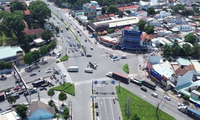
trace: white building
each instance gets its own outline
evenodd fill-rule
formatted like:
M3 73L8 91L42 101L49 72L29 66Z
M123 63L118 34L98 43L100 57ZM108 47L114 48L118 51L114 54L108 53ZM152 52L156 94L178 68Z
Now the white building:
M163 36L167 35L171 35L174 34L170 31L166 30L159 30L158 29L157 34L162 37Z
M171 16L171 12L162 11L161 10L159 14L161 18L168 17L166 16Z
M161 27L161 25L160 21L156 20L158 19L154 19L150 21L149 20L148 24L153 26L160 27Z
M90 1L90 3L83 4L83 7L84 15L88 17L89 18L96 18L94 17L98 16L102 15L102 10L98 3L99 2L94 1Z
M179 25L178 27L179 31L186 32L191 31L195 31L196 28L189 25Z
M147 12L145 11L138 11L136 16L139 17L147 17Z

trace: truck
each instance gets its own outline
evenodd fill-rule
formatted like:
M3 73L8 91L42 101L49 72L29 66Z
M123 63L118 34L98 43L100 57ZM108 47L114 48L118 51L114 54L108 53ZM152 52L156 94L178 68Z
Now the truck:
M180 106L182 107L178 107L178 110L184 113L189 116L195 120L200 120L200 112L196 110L186 106Z
M40 79L40 80L35 81L32 83L33 87L39 87L46 82L44 79Z
M4 92L1 92L0 95L0 101L4 101L5 99L5 97Z
M41 85L41 87L45 87L49 85L49 82L45 82L45 83Z
M113 79L117 80L126 84L129 84L130 77L124 75L114 72L109 72L105 75L108 77L115 78Z
M69 66L67 70L69 71L67 72L78 72L78 66Z

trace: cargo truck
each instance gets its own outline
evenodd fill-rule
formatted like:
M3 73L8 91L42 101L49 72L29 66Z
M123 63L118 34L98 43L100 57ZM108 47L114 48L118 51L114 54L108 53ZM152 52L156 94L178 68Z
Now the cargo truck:
M0 95L0 101L4 101L5 99L5 97L4 92L1 92Z
M114 72L109 72L105 75L108 77L115 78L113 79L117 80L126 84L129 84L130 77L124 75Z

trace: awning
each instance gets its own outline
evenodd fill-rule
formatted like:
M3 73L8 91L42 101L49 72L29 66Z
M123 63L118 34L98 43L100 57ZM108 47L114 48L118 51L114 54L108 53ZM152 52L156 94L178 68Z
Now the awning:
M167 83L169 85L170 85L175 88L175 86L172 82L168 80Z
M89 25L88 26L94 33L95 31L96 30Z

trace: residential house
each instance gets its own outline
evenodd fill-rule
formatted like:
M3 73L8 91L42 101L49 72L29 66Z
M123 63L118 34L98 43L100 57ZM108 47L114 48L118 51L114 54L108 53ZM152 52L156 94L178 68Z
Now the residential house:
M179 25L178 28L179 31L186 32L191 31L195 31L196 28L189 25Z
M83 7L84 15L87 16L87 17L92 19L98 16L102 15L102 9L99 5L98 2L94 1L90 1L89 3L83 4Z
M55 108L54 107L50 107L50 106L38 100L39 101L35 101L31 103L33 104L30 104L28 108L27 113L28 120L37 120L46 119L50 119L54 118L55 110Z
M181 76L185 75L188 71L191 71L195 72L196 71L193 65L191 63L190 65L184 66L179 66L175 71L176 75Z
M94 18L94 22L97 22L109 20L109 16L105 14L105 15L98 16Z
M160 21L156 20L158 19L154 19L150 21L149 20L148 24L153 26L160 27L161 27L161 25Z
M186 24L186 20L180 15L177 15L173 16L169 16L165 18L164 17L164 22L169 23L183 24Z
M173 0L166 0L166 4L170 7L173 7L175 5L175 1Z
M156 31L159 37L160 35L162 37L163 36L170 35L174 34L170 31L166 30L160 30Z
M138 6L134 5L132 6L130 6L118 7L119 10L124 11L128 10L133 11L138 11Z
M180 3L187 6L191 6L193 3L200 2L199 0L179 0Z
M161 10L159 14L161 18L168 17L166 16L171 16L171 12L162 11Z
M145 11L138 11L136 16L139 17L147 17L147 12Z
M10 62L11 63L15 63L15 65L20 66L18 65L23 65L24 63L24 53L21 47L15 46L2 46L4 47L0 47L0 54L1 52L0 57L0 61Z
M39 28L37 29L32 29L24 31L24 34L27 35L32 35L37 34L35 35L40 34L45 31L44 30L43 28Z

